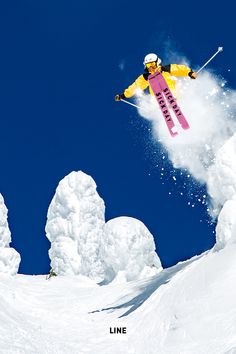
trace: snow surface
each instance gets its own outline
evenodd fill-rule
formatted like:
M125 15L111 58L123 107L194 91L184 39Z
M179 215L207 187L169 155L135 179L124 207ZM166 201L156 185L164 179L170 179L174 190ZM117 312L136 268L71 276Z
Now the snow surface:
M18 272L20 261L20 256L18 252L14 249L9 247L9 245L11 241L11 235L10 230L8 224L8 211L6 206L4 202L3 196L0 193L0 274L5 274L14 275Z
M46 232L48 238L51 242L51 247L49 251L52 269L59 275L81 275L86 276L98 282L109 282L116 279L116 281L129 281L156 274L161 268L160 260L155 252L155 245L153 237L143 223L135 218L123 217L116 218L105 224L105 207L104 202L98 194L96 190L96 184L92 177L80 171L71 173L60 182L49 208L47 217Z
M53 277L48 280L43 276L31 276L17 275L13 277L0 276L0 354L7 354L112 354L207 354L236 354L236 348L236 245L232 244L217 252L208 252L160 272L155 276L135 281L99 286L93 281L81 276ZM110 334L110 328L118 327L126 327L127 334Z

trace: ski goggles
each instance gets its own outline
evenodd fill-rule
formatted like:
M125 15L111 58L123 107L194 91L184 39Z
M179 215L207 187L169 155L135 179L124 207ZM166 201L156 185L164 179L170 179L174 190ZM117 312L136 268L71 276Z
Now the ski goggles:
M149 68L153 66L157 66L157 62L155 60L154 62L150 62L146 64L146 67Z

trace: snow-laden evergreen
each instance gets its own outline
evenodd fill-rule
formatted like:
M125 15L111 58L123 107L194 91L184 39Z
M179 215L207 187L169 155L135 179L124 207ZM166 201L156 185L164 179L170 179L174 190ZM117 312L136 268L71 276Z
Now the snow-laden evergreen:
M229 200L227 201L226 201L220 213L218 218L218 222L216 228L216 242L215 249L219 250L220 249L232 243L236 243L236 200Z
M58 186L49 208L47 217L46 232L48 238L51 242L51 247L49 251L52 269L59 275L76 275L81 274L97 281L104 281L103 246L103 227L105 223L104 216L104 202L99 196L96 190L96 184L92 178L84 173L80 171L78 172L72 172L61 181Z
M0 247L9 247L9 245L11 241L11 234L8 223L8 210L5 204L3 196L0 193Z
M20 256L18 252L14 249L10 247L11 238L11 234L8 223L8 211L6 205L5 205L3 196L0 193L0 274L13 275L14 275L18 272L20 261Z
M46 229L47 236L51 243L49 254L51 261L51 266L55 273L59 275L81 275L86 276L99 282L107 283L113 280L120 281L127 281L139 279L146 276L156 274L161 268L161 263L155 251L155 245L153 237L143 223L135 218L125 217L120 217L111 220L105 225L105 207L104 202L96 190L96 184L92 177L80 171L71 173L62 180L57 187L55 195L49 207Z
M215 157L213 165L209 168L208 173L208 190L211 197L213 201L214 205L217 210L222 207L227 200L236 199L236 132L218 151Z
M236 134L234 134L218 151L214 160L214 164L208 169L208 190L213 202L215 214L220 210L216 231L216 244L215 249L219 249L226 246L228 244L236 241Z
M145 225L140 221L134 218L128 217L117 217L107 222L105 226L104 247L105 261L108 267L108 274L111 280L115 278L117 282L124 281L128 281L140 279L155 274L162 269L160 260L155 251L155 245L153 237Z

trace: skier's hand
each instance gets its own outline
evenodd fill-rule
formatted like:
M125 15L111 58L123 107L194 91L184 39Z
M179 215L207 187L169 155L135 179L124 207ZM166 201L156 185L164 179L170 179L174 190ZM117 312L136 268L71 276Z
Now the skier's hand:
M191 79L196 79L197 77L197 73L192 71L190 71L188 75Z
M121 95L119 94L118 93L115 97L115 101L120 101L121 99Z
M121 101L120 100L125 98L125 96L122 92L122 94L118 94L115 96L115 100L117 101Z

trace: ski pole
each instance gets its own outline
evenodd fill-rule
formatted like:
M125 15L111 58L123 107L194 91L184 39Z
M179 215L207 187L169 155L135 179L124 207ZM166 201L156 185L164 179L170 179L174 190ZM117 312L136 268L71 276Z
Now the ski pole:
M198 73L213 59L218 53L223 51L223 47L218 47L218 49L216 53L201 67L197 72Z
M120 100L125 103L133 106L139 109L143 109L141 107L132 103L126 100L122 99Z

